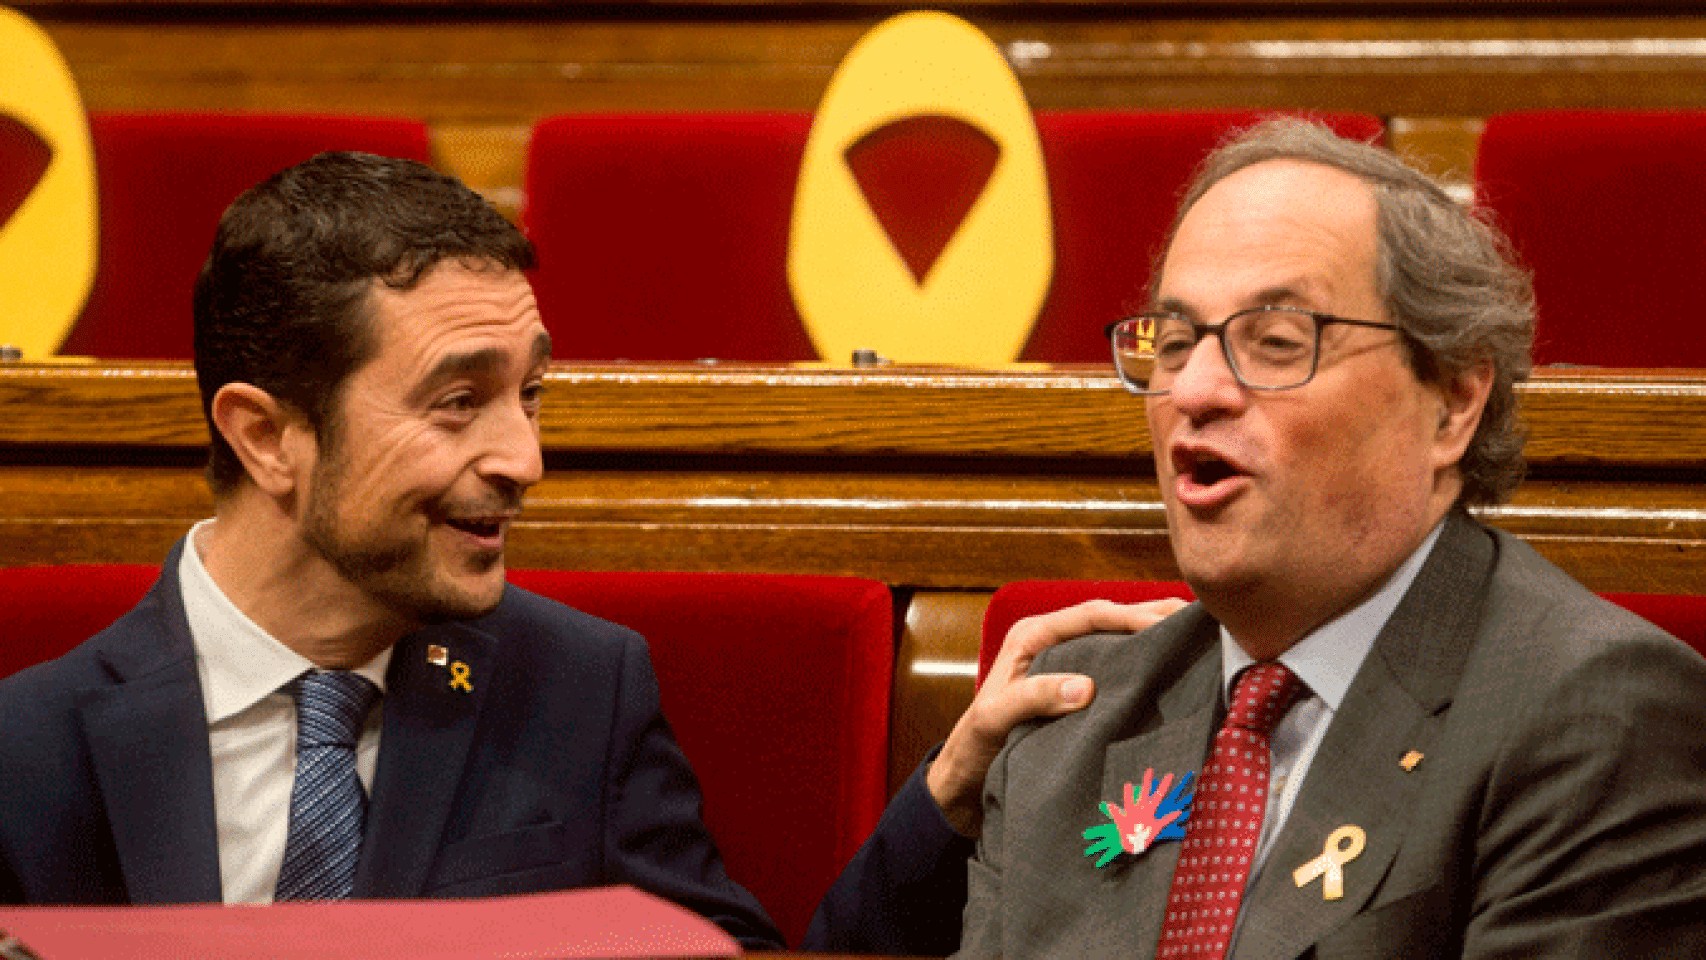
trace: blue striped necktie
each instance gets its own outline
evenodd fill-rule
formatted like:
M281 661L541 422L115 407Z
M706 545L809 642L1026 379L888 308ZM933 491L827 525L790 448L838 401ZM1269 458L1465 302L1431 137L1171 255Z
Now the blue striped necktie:
M348 899L351 892L365 824L367 798L356 769L355 750L367 713L379 693L369 680L348 671L312 671L291 682L297 701L298 735L296 770L290 805L288 834L282 866L275 891L275 901Z

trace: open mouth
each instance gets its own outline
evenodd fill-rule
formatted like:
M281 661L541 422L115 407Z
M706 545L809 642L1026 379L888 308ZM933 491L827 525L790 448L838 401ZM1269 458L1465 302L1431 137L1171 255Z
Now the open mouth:
M1173 454L1173 464L1176 475L1196 485L1209 486L1229 478L1242 475L1244 471L1212 450L1197 448L1175 447Z
M494 538L500 535L504 527L504 518L453 518L446 521L448 525L458 530L480 538Z
M1248 474L1237 462L1222 456L1210 448L1183 446L1172 447L1172 464L1177 481L1176 494L1183 504L1194 509L1209 509L1225 504L1242 489L1242 485L1234 482Z
M1231 464L1211 454L1205 454L1194 457L1188 475L1193 483L1204 486L1209 486L1240 474Z

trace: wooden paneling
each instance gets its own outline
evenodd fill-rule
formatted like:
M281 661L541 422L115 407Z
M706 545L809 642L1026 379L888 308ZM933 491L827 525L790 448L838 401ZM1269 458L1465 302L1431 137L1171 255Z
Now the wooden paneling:
M1017 462L1062 458L1092 465L1116 459L1121 475L1151 476L1143 401L1125 392L1108 367L994 370L895 366L866 370L715 365L599 365L558 363L549 370L541 430L548 456L583 452L797 457L796 467L827 458L843 458L838 472L860 469L886 457L941 458L946 462L1002 457ZM1542 369L1518 389L1530 429L1527 457L1542 478L1570 468L1706 470L1706 372L1589 370ZM0 399L11 415L0 422L0 448L30 445L78 449L117 444L153 448L203 447L206 437L193 370L185 363L16 365L0 366Z
M604 4L439 2L175 3L121 0L109 3L24 3L61 46L91 110L361 111L423 118L432 126L440 164L482 190L511 216L519 210L526 131L540 116L567 111L754 109L814 110L835 67L858 37L894 9L883 3ZM1393 118L1395 141L1418 143L1453 170L1465 170L1479 119L1504 110L1552 107L1706 107L1706 5L1550 3L1180 3L1006 2L959 8L1003 49L1033 107L1043 109L1267 107L1357 110Z
M733 367L557 367L550 371L543 419L547 472L513 531L509 559L513 566L597 570L798 572L872 577L890 583L903 603L891 741L891 776L897 785L970 701L982 610L999 584L1021 578L1176 579L1140 401L1125 393L1107 367L1046 372L895 369L868 371ZM213 507L200 471L206 440L194 377L187 366L0 366L0 564L160 561L173 541ZM1706 592L1706 373L1634 373L1543 370L1522 392L1531 420L1531 476L1511 503L1485 513L1598 591Z
M891 703L890 766L889 791L895 793L934 745L944 740L974 695L977 650L981 639L982 618L989 602L989 594L920 591L909 600L904 617L895 664L894 697Z
M255 14L230 20L171 9L171 16L87 17L37 12L65 55L91 109L339 110L406 114L438 124L527 123L547 113L574 110L814 109L833 70L853 42L881 16L863 12L813 19L719 16L575 19L564 15L325 18ZM1173 18L1060 16L1041 5L967 14L1007 53L1033 107L1170 109L1233 106L1354 109L1390 116L1483 116L1502 110L1556 106L1698 106L1706 103L1706 17L1632 18Z
M907 589L984 590L1023 577L1174 578L1141 403L1124 392L1107 369L994 372L904 368L868 371L719 367L557 367L550 372L542 432L548 470L512 535L515 565L580 569L793 571L874 577ZM171 538L211 508L198 473L206 438L192 372L182 365L0 368L0 533L0 563L159 559ZM1512 503L1486 513L1491 521L1524 536L1595 589L1670 592L1706 589L1706 374L1542 372L1522 393L1531 421L1531 475Z

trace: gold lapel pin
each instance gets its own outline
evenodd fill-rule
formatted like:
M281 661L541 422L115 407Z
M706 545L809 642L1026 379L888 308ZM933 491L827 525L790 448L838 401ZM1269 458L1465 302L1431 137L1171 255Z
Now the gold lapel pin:
M1343 866L1362 852L1366 842L1366 835L1362 828L1352 825L1346 825L1337 829L1327 838L1322 854L1298 867L1293 874L1295 885L1300 889L1319 877L1323 877L1323 900L1336 900L1342 898L1344 877Z
M1408 772L1414 770L1424 757L1424 754L1415 750L1410 750L1403 756L1399 762L1401 767Z
M472 686L470 680L470 670L467 664L461 661L455 661L450 663L451 676L449 682L449 687L454 690L460 690L467 693L472 693Z
M427 647L426 660L431 665L448 668L450 674L448 685L450 689L470 693L472 692L471 673L469 666L464 662L450 660L448 648L444 645L432 644Z

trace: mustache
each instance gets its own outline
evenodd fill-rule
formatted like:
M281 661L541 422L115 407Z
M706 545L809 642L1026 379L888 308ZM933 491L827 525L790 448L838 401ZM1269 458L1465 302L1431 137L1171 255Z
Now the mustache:
M464 518L513 517L521 512L523 501L522 492L518 490L511 493L497 493L476 499L453 501L440 501L436 506L435 512L446 518Z

